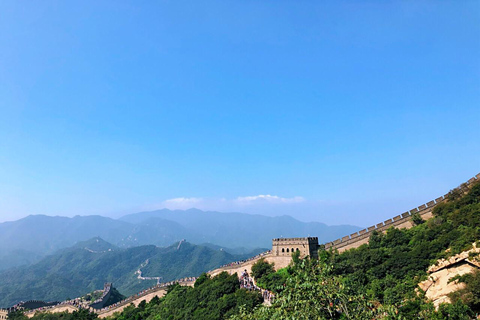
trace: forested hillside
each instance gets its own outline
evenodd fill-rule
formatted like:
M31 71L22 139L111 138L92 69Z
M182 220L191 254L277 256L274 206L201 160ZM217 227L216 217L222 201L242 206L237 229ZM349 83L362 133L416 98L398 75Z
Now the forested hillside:
M33 299L48 301L59 301L80 296L88 292L103 288L104 282L113 282L115 287L124 295L131 295L156 284L158 280L141 280L137 272L140 268L143 277L161 277L160 281L165 282L189 276L197 276L202 273L233 261L244 259L251 255L232 255L223 250L216 250L184 242L164 248L151 245L121 249L99 238L95 238L81 243L50 256L31 266L12 269L0 273L0 307L9 307L18 302Z

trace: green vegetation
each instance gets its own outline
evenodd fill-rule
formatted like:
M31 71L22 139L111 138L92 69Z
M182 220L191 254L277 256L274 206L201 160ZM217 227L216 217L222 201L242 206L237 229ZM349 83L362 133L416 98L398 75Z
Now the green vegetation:
M8 318L10 320L32 320L30 319L37 320L91 320L98 319L98 316L94 313L92 313L84 309L83 310L75 311L71 313L66 312L58 313L50 314L52 313L37 313L31 318L29 318L19 311L9 313Z
M238 312L240 306L249 311L261 303L261 298L259 294L255 292L249 292L243 289L239 289L239 281L237 275L229 275L225 272L211 278L205 273L197 280L194 287L184 287L177 285L170 287L167 295L160 299L154 299L148 303L141 303L138 308L131 306L127 307L122 313L111 318L117 320L156 319L186 320L191 319L203 319L208 320L225 319Z
M275 272L274 265L267 262L263 258L258 261L252 266L252 275L255 279L258 286L264 289L268 289L272 291L277 292L281 291L286 280L291 272L290 268L284 268ZM299 255L297 251L293 255Z
M164 248L153 246L143 246L126 249L107 250L113 246L98 238L95 238L45 258L38 263L28 267L18 268L0 272L0 307L9 307L20 301L35 299L47 301L62 301L69 297L72 298L79 297L89 292L103 288L105 282L111 282L123 294L129 296L156 284L156 280L140 280L135 272L148 259L149 263L141 269L143 277L161 277L165 282L189 276L198 276L203 272L213 269L227 263L243 259L245 255L235 256L224 251L216 250L183 242L179 248L177 244Z
M460 277L456 277L459 282L465 283L466 287L450 294L449 296L453 303L460 302L466 305L472 309L476 311L480 310L480 271L477 271L471 274L466 274Z
M198 319L207 320L227 319L231 316L239 312L240 306L244 312L251 311L262 302L259 292L250 292L244 289L239 289L239 281L237 275L229 275L224 272L212 278L205 274L201 275L193 287L183 287L179 285L174 285L168 288L168 292L166 296L162 298L155 297L148 303L142 301L137 308L132 305L125 308L123 312L110 317L111 320L140 320L147 319L194 320ZM81 310L72 314L64 313L49 314L47 313L37 313L31 320L67 320L76 319L85 320L96 319L98 315L90 313L85 310ZM20 320L28 320L20 311L9 315L9 319Z
M439 258L445 258L471 248L472 244L480 238L480 184L476 184L465 196L460 197L456 191L451 197L455 200L436 206L433 211L434 217L410 229L399 229L391 228L384 234L373 232L369 244L340 254L332 253L332 262L335 274L344 276L347 283L357 292L365 292L369 300L384 304L399 306L399 313L409 317L421 311L419 306L414 308L408 301L416 298L415 290L419 281L425 279L427 268ZM480 312L479 308L472 305L473 311Z

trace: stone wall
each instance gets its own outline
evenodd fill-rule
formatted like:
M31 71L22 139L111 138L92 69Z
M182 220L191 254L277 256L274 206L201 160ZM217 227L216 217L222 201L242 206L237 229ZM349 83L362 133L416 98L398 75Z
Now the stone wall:
M160 298L164 296L166 293L167 289L165 288L159 288L159 289L140 296L138 298L128 301L128 303L125 303L118 306L117 307L104 310L97 312L99 318L105 318L110 316L118 312L122 312L125 308L131 304L135 305L135 307L139 307L138 306L144 299L147 303L149 302L156 296Z
M79 309L79 308L75 306L70 304L62 303L63 304L59 304L52 307L48 307L44 309L43 308L34 310L28 311L24 313L28 318L32 318L37 312L43 312L54 313L69 312L69 313L80 310Z
M196 280L192 278L191 280L184 280L174 281L170 283L158 285L149 289L144 290L121 301L113 305L100 309L101 310L91 309L96 313L97 313L99 318L104 318L112 315L117 312L121 312L125 308L131 304L138 306L140 302L144 300L148 302L156 296L160 298L164 296L166 292L168 285L175 283L184 286L193 286Z
M251 267L260 259L264 258L268 263L273 263L276 270L287 267L292 260L291 256L276 256L272 254L274 253L269 253L256 259L250 260L243 263L233 265L219 268L209 272L212 277L224 272L231 274L237 273L239 276L245 269L249 273L251 273Z
M419 214L422 219L426 220L432 217L432 209L438 204L446 201L449 195L453 190L443 196L437 198L401 214L360 231L336 240L325 244L325 249L335 249L341 252L349 249L358 247L363 244L368 243L369 238L373 230L377 230L379 232L384 232L389 228L393 226L397 228L410 228L413 226L412 217L413 214ZM480 173L455 189L464 192L470 188L475 182L480 181Z
M99 309L103 308L110 297L112 292L112 287L113 289L112 283L105 283L103 292L102 297L94 302L95 303L90 304L90 308L91 307L95 309Z

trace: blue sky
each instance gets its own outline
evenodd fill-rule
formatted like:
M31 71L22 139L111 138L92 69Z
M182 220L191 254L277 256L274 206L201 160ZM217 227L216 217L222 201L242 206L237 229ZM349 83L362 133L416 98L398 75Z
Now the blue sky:
M32 214L67 215L101 214L114 217L141 210L196 207L207 210L234 211L272 215L289 214L301 220L365 226L381 221L439 196L480 172L480 1L228 1L49 1L35 2L1 1L0 6L0 222Z

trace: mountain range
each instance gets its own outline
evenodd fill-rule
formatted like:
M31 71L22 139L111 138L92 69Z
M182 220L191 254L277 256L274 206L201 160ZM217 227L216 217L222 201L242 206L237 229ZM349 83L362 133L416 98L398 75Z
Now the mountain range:
M197 209L181 210L163 210L130 214L118 219L99 216L76 216L72 218L56 216L32 215L16 221L0 223L0 270L4 270L12 267L31 264L56 251L94 237L99 237L120 248L127 248L144 245L166 246L186 238L190 243L212 245L229 248L230 252L245 253L259 247L271 248L271 239L278 237L294 237L317 236L320 243L327 242L362 229L351 225L330 226L316 222L301 222L289 216L271 217L241 213L228 213L201 211Z

